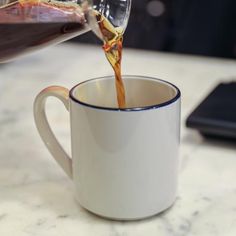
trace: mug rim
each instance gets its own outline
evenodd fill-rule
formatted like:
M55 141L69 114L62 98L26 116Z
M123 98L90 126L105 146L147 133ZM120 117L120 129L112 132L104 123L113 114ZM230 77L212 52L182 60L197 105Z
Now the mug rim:
M178 87L170 82L160 79L148 76L132 75L123 75L124 78L133 78L141 79L158 81L163 83L174 88L176 91L176 95L171 99L165 102L153 105L141 107L122 108L106 107L94 105L84 102L81 101L73 95L74 90L80 86L81 85L92 81L105 79L112 78L114 79L114 76L110 75L111 76L106 76L94 78L79 83L72 88L69 93L69 97L75 102L79 104L87 107L96 109L100 110L128 112L134 112L141 111L158 109L159 108L168 106L172 104L178 100L181 96L181 93Z

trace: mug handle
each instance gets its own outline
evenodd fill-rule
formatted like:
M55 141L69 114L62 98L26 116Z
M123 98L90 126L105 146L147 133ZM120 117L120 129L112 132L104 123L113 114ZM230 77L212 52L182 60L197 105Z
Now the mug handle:
M63 87L57 86L51 86L41 91L36 98L34 102L34 115L35 123L42 140L54 158L57 162L71 179L72 179L72 158L69 157L56 138L51 129L46 116L45 107L46 101L48 97L55 97L59 99L64 105L68 112L69 110L69 90Z

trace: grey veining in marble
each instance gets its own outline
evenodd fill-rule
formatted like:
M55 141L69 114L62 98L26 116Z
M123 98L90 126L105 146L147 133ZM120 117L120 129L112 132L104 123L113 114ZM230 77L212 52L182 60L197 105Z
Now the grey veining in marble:
M184 127L185 118L191 111L215 85L221 81L236 80L236 61L186 56L131 50L124 50L123 73L153 76L168 80L176 85L181 89L183 98L182 109L181 163L179 177L179 192L175 205L167 211L157 216L141 221L128 222L112 221L100 218L88 212L79 206L74 199L72 183L59 168L41 142L34 125L32 111L33 101L37 93L42 89L50 85L62 85L70 88L76 83L91 78L111 74L112 72L100 48L90 46L63 44L26 57L14 62L0 66L0 236L66 236L70 235L89 236L192 236L236 236L236 143L224 143L217 141L207 141L195 132ZM52 99L48 104L48 114L58 137L70 153L69 126L69 118L67 113L59 102Z

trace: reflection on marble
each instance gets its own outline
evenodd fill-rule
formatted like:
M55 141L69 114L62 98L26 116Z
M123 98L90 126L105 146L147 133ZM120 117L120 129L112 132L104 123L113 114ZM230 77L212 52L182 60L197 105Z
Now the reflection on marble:
M33 120L32 111L33 100L37 93L46 86L56 84L69 87L83 80L112 73L100 49L95 47L64 45L54 47L5 65L0 65L0 236L7 236L59 236L75 235L88 236L141 236L145 235L152 236L162 235L171 236L198 235L205 236L236 236L236 143L224 143L217 141L207 141L195 132L184 127L184 120L190 112L209 91L220 81L225 81L236 78L236 62L228 60L210 59L198 57L182 56L131 50L126 50L124 54L124 73L145 75L163 78L175 83L181 89L183 97L182 116L182 124L181 161L179 179L179 192L175 205L167 211L157 216L141 221L126 222L105 220L89 213L76 203L73 193L73 185L57 165L44 147L36 131ZM54 128L62 143L69 150L69 136L68 115L60 103L52 99L48 105L48 112Z

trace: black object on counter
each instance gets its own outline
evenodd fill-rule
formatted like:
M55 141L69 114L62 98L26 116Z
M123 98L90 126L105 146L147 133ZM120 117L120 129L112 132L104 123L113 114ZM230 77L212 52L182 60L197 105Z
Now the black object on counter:
M190 115L187 119L186 123L187 127L196 129L205 136L214 137L234 139L236 140L236 82L229 83L222 83L217 86L204 100Z

